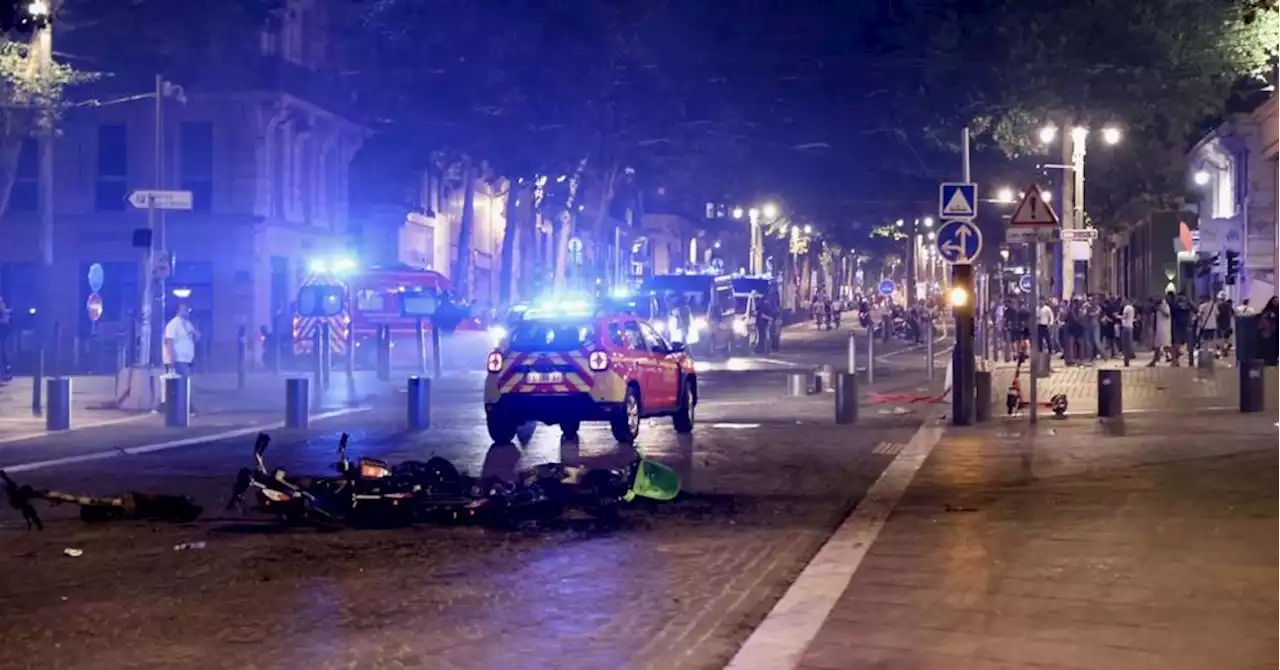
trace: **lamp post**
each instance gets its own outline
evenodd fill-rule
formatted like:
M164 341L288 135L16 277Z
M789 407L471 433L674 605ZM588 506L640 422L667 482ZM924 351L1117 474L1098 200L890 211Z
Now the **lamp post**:
M764 273L764 240L763 225L767 222L776 220L779 215L779 207L775 203L767 202L760 206L747 208L736 206L730 212L733 219L740 220L746 217L750 225L750 247L748 268L750 273L757 275Z
M1064 233L1062 242L1061 297L1068 301L1073 295L1075 286L1075 259L1071 248L1073 240L1071 231L1085 229L1086 215L1084 195L1086 150L1090 129L1084 125L1074 125L1069 132L1062 134L1062 152L1064 164L1044 166L1070 170L1072 179L1063 180L1063 200L1061 226ZM1101 136L1105 145L1114 146L1122 140L1122 133L1118 127L1108 126L1102 129ZM1050 124L1040 128L1039 139L1044 144L1051 144L1059 134L1056 125ZM1092 253L1093 243L1089 242ZM1084 262L1090 263L1087 257Z

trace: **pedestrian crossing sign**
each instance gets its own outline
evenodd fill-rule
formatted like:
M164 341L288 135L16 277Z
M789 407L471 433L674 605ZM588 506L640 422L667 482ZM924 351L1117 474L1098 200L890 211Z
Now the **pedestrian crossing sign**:
M939 194L939 213L941 218L971 219L976 217L977 190L975 183L941 183Z

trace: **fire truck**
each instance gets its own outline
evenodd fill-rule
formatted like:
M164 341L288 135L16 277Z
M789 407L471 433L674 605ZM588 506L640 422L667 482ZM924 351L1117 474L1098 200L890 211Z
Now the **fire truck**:
M379 326L389 326L393 349L398 341L404 343L399 356L414 355L417 318L403 314L401 295L407 292L417 295L435 295L453 289L452 282L439 272L402 265L376 266L360 269L353 261L340 260L332 262L313 262L300 285L299 300L292 321L292 343L295 356L303 357L312 355L316 334L326 322L329 327L329 347L335 361L346 355L349 338L355 345L357 362L363 366L372 364L375 358L374 343ZM465 318L456 330L461 334L483 333L483 325L478 317ZM318 310L306 307L302 303L328 300L336 302L330 309ZM425 334L431 334L431 323L423 323ZM321 311L332 316L303 316Z

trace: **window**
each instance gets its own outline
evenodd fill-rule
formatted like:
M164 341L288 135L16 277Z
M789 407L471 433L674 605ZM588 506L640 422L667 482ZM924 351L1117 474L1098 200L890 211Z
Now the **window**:
M624 346L628 349L639 351L646 351L647 348L637 322L629 321L624 324L623 336Z
M386 303L382 291L371 289L364 289L356 291L356 308L360 311L384 311L386 308Z
M38 210L38 144L34 138L24 138L21 143L13 186L10 195L9 210L15 212L33 212Z
M97 171L95 185L95 208L100 211L122 211L126 209L128 161L127 127L122 124L99 125L97 136Z
M181 126L181 160L180 165L181 189L192 193L194 211L210 211L213 193L214 151L214 141L213 124L209 122L183 122Z
M539 321L524 321L514 328L509 339L509 344L514 350L535 351L570 351L578 349L595 340L595 332L592 324Z
M641 323L640 327L649 351L659 354L665 354L669 352L669 347L665 340L647 323Z

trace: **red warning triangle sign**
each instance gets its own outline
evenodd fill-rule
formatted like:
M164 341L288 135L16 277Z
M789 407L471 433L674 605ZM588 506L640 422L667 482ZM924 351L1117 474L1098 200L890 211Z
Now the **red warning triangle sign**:
M1039 227L1056 227L1059 223L1057 215L1045 200L1037 186L1033 184L1026 191L1024 196L1013 212L1010 218L1010 226Z

